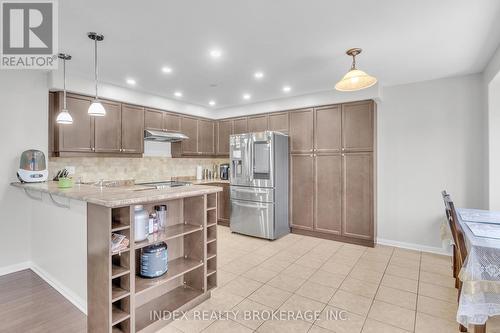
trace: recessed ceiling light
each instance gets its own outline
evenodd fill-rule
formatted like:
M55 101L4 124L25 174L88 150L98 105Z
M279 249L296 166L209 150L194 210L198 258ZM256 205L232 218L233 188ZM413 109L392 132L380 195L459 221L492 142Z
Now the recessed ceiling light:
M217 103L213 100L210 100L209 103L210 106L215 106L216 104Z
M126 83L130 85L135 85L136 83L137 82L133 79L131 78L127 78L129 79L126 79Z
M260 71L254 73L254 77L257 79L262 79L264 77L264 73Z
M213 49L211 50L210 51L210 56L215 59L217 59L221 57L222 55L222 51L219 49Z
M174 96L178 97L182 97L183 95L183 93L179 91L175 91L177 92L174 92Z
M289 86L284 86L282 89L283 92L287 93L291 91L291 87Z
M243 95L243 99L248 100L251 98L251 95L247 93L246 93L244 94Z
M170 73L172 72L172 68L168 67L169 66L164 66L163 68L162 66L162 71L165 73Z

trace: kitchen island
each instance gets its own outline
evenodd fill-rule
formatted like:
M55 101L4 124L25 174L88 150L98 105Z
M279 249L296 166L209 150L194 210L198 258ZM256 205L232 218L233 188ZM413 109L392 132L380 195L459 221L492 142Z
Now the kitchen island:
M35 184L12 183L12 185L25 190L30 197L36 199L35 192L40 193L40 199L45 194L49 196L58 209L65 209L63 200L84 202L86 206L86 235L67 234L67 238L73 237L77 239L81 236L86 239L86 293L87 327L89 332L153 332L167 324L169 320L161 320L166 311L183 310L191 308L210 297L210 290L217 285L216 259L217 255L216 233L217 217L217 193L223 190L219 187L199 185L186 186L163 189L153 189L138 185L114 187L103 187L91 185L77 185L68 189L59 189L56 182ZM151 211L155 205L166 205L168 214L167 223L165 229L150 235L146 240L134 242L134 205L143 205L146 210ZM139 274L141 248L163 242L168 245L168 272L156 278L142 278ZM112 232L123 235L131 240L129 247L118 252L112 252L110 241ZM62 266L67 265L70 270L72 266L71 258L66 258L65 262L58 262ZM50 219L43 215L36 223L41 224Z

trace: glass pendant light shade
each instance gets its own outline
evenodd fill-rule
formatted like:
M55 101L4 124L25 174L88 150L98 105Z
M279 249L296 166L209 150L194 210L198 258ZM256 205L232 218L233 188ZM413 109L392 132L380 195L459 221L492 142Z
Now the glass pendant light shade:
M372 86L377 83L377 79L374 77L369 75L365 72L356 68L356 56L361 53L362 49L358 48L355 48L347 50L346 54L353 57L351 68L349 72L343 76L343 78L335 85L335 89L339 91L345 92L361 90Z
M64 109L57 115L56 122L59 124L72 124L73 122L72 116L69 114L68 110Z
M100 101L96 99L94 100L93 100L88 110L88 113L90 116L94 116L101 117L106 115L106 112L104 107Z
M369 75L363 71L356 69L352 69L335 85L335 89L339 91L355 91L367 88L372 86L377 83L377 79L374 77Z

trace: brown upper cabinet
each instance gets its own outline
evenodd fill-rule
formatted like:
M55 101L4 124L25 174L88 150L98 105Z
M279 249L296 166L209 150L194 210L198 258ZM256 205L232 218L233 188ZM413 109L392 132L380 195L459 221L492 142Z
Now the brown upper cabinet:
M248 118L246 117L241 117L243 118L239 118L233 119L233 134L240 134L247 133L248 131Z
M104 154L112 156L139 154L143 153L143 142L144 108L136 107L105 100L101 101L107 113L104 117L90 117L87 112L93 98L74 94L67 94L67 107L73 119L73 124L67 125L60 125L55 122L56 117L63 106L63 92L58 92L53 94L55 101L49 116L55 134L52 136L53 144L48 145L53 147L52 155L57 156L80 156L84 154Z
M119 103L103 102L103 105L106 111L106 115L102 117L95 117L94 122L95 120L95 141L94 148L95 152L112 153L119 153L121 150L121 136L122 132L121 127L121 107Z
M179 143L175 143L174 145L179 145L180 143L181 149L181 155L198 155L198 121L196 118L188 117L181 117L181 129L182 133L188 136L188 138Z
M214 132L214 122L210 120L200 119L198 121L198 153L201 153L203 155L215 155Z
M233 132L233 120L220 120L217 122L216 151L217 156L229 156L229 140L230 136Z
M269 114L269 118L268 123L269 123L268 128L271 131L278 131L287 134L289 133L289 113L287 112L280 112L278 113L273 113Z
M144 134L144 108L130 105L122 104L121 129L122 133L121 137L122 143L121 141L122 152L128 153L132 153L141 154L144 152L144 146L143 142Z
M342 135L341 126L341 109L340 104L336 106L332 106L315 109L314 114L315 129L314 132L314 151L320 153L329 152L327 153L340 152L341 150Z
M55 99L54 108L51 112L51 122L53 123L54 133L53 137L54 141L53 148L56 153L64 152L79 153L89 153L93 152L94 142L94 123L93 118L88 115L88 109L91 103L91 99L83 97L70 95L67 96L67 107L70 112L73 119L73 124L69 125L62 125L55 122L57 115L63 107L63 93L55 93Z
M147 129L163 130L163 116L165 112L157 110L147 109L145 109L144 120L144 127Z
M373 151L374 139L374 103L371 101L365 101L361 102L342 104L342 150L347 152L364 151Z
M265 115L261 115L248 117L248 132L259 132L266 131L268 128L268 120L269 116L267 114Z
M163 129L169 131L175 132L179 132L181 127L181 116L175 114L169 113L164 112L163 119Z
M309 153L313 152L313 147L314 139L313 141L314 125L314 109L306 109L304 110L299 110L290 112L290 153Z

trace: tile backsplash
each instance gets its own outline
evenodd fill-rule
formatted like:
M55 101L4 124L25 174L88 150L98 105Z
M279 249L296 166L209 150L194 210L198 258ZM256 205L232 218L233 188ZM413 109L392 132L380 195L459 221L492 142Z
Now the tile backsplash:
M49 177L53 178L57 171L66 167L71 166L75 166L75 174L72 176L75 180L81 178L82 182L97 181L101 179L108 180L115 180L134 179L138 181L168 180L174 177L196 177L196 166L201 165L202 167L211 169L214 164L228 163L228 158L182 158L160 157L126 158L96 157L51 157L49 160Z

